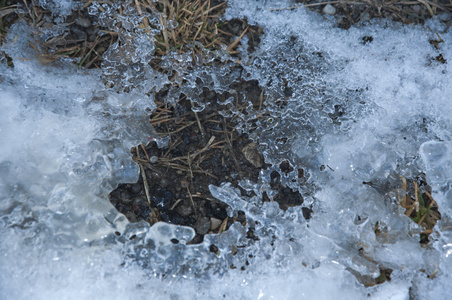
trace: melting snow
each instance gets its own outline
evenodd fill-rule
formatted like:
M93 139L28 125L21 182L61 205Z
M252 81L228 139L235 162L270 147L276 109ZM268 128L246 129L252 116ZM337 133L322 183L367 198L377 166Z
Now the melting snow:
M335 28L320 16L302 9L274 11L269 9L290 6L288 2L231 0L225 18L244 17L265 29L257 52L242 54L245 78L258 80L272 99L286 98L287 106L273 112L274 123L263 125L250 136L258 140L267 162L278 164L287 158L292 164L303 166L309 173L309 182L318 188L309 191L300 189L315 211L311 220L305 221L300 209L292 208L283 213L275 203L263 203L257 198L242 198L231 186L210 187L214 196L235 208L243 210L253 219L258 242L250 243L242 226L237 224L220 236L207 236L203 244L187 246L194 233L190 228L161 224L150 227L144 223L129 224L109 203L106 195L120 182L133 182L139 171L128 155L129 147L147 141L150 130L146 125L147 112L154 108L153 99L139 92L118 93L105 89L100 72L76 69L73 65L58 63L42 66L27 43L33 38L30 27L20 22L12 27L2 49L13 58L15 69L0 64L0 198L0 250L0 299L194 299L200 297L238 299L327 299L334 297L352 299L386 299L431 298L446 299L452 290L450 285L452 242L449 220L452 213L451 107L452 81L450 66L432 60L441 52L448 61L452 56L452 35L436 18L421 26L404 26L381 20L345 31ZM362 181L383 180L399 175L409 177L425 172L444 219L435 228L431 247L420 247L418 229L398 206L388 202L379 190L363 185ZM393 269L390 282L367 288L359 284L350 270L371 277L379 276L379 266ZM124 79L127 84L136 76L143 75L140 89L160 88L165 81L145 68L146 75L134 74ZM196 69L191 76L207 76L219 91L224 75L220 69L208 75ZM374 233L375 222L383 222L389 229L388 242L381 243ZM152 44L142 43L137 39L137 62L151 53ZM438 32L444 41L438 51L429 42ZM48 2L65 13L71 1ZM219 255L208 250L213 242L220 249ZM243 245L235 255L231 255L231 245ZM361 247L373 262L358 255ZM228 268L232 264L246 267L245 271ZM364 36L373 36L373 42L362 43ZM277 137L286 137L289 142L280 144ZM176 238L182 242L173 246L171 238ZM437 271L435 279L426 278Z

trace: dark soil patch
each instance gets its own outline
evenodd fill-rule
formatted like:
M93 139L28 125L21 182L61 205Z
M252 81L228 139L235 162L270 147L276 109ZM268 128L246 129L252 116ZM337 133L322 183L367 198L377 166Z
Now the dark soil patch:
M276 201L279 205L282 210L286 210L290 207L300 206L303 202L303 198L301 197L299 192L293 190L289 187L281 183L281 174L286 174L286 175L294 170L288 161L284 161L279 165L280 171L272 171L270 175L270 185L272 189L279 192L271 200L265 191L263 194L263 201ZM310 218L312 212L311 208L303 207L303 214L306 219ZM301 180L304 176L304 172L302 169L298 169L298 179Z
M385 18L406 24L414 23L424 24L426 20L436 15L443 13L452 14L452 6L450 0L441 0L432 2L428 1L410 1L406 0L400 1L381 1L377 0L365 1L329 1L307 0L296 0L295 2L303 5L309 9L326 15L331 14L335 19L339 28L348 29L356 23L369 21L375 18Z
M135 184L122 184L108 196L112 204L132 222L144 220L151 224L160 221L193 227L197 234L192 243L201 242L206 233L220 233L236 222L246 225L246 216L242 211L234 212L234 217L229 218L227 214L227 205L213 198L209 190L209 185L219 185L224 182L229 182L235 187L240 189L243 196L251 196L255 193L246 191L239 186L239 181L246 179L257 182L260 170L268 168L255 142L250 140L247 135L236 130L238 113L246 114L248 109L262 113L258 118L266 115L264 103L265 97L257 81L242 81L230 85L237 92L234 102L228 102L233 95L228 93L219 94L205 87L199 98L204 103L210 103L201 111L195 113L191 102L184 94L180 94L179 101L170 107L164 100L167 91L159 92L156 96L157 109L150 117L150 122L160 137L168 137L167 146L159 148L154 140L146 146L141 145L131 149L134 161L140 165L141 171L140 180ZM278 191L272 200L264 193L263 198L267 201L277 201L282 209L303 204L303 199L300 193L285 186L277 179L280 173L273 171L271 188ZM287 172L292 168L288 162L281 164L281 172ZM309 218L311 212L309 208L304 215Z
M160 138L168 138L168 144L160 149L154 140L146 146L141 145L132 149L133 159L140 165L141 171L140 180L135 184L122 184L109 195L111 203L132 222L144 220L152 224L159 221L194 227L197 235L191 243L200 243L206 233L220 233L228 228L233 222L240 222L244 227L247 223L245 213L241 211L234 212L234 217L228 218L227 205L213 198L209 190L209 185L219 185L227 181L240 190L243 196L255 196L253 192L245 191L239 184L240 180L248 179L256 183L261 170L268 168L258 150L258 144L248 138L247 134L235 128L240 124L243 128L244 116L248 132L252 132L257 120L268 116L265 103L266 98L257 81L231 80L229 86L221 87L230 91L220 94L208 88L204 87L197 99L188 99L179 86L175 83L156 93L155 101L158 108L150 117L150 121ZM210 15L206 17L201 15L197 18L209 21L203 35L194 34L203 47L199 49L186 43L178 44L186 37L177 29L166 29L161 33L171 37L165 45L164 36L160 36L160 46L149 64L155 70L168 75L171 82L185 68L192 70L191 66L178 67L179 61L161 63L162 59L167 51L176 51L180 54L192 50L192 66L200 64L199 58L204 55L206 50L211 51L226 47L232 57L239 57L239 48L242 38L247 37L246 52L251 53L258 47L263 29L249 25L246 20L236 19L221 23L217 15ZM304 203L300 193L275 180L271 187L274 191L270 199L266 192L261 196L264 201L277 201L283 210ZM169 1L163 6L158 6L162 13L173 16L171 12L174 2ZM248 238L258 240L252 229L248 229ZM215 65L223 65L222 60L216 59L208 63ZM303 208L304 216L309 219L311 211L307 208ZM243 70L239 61L235 62L240 74ZM204 45L209 38L215 39L215 43ZM213 8L222 1L209 3ZM205 107L201 110L196 106L207 103ZM203 80L195 81L196 85L203 85ZM206 1L196 4L196 10ZM179 95L179 99L174 102L174 95ZM249 118L250 113L257 117ZM167 101L170 93L172 100Z

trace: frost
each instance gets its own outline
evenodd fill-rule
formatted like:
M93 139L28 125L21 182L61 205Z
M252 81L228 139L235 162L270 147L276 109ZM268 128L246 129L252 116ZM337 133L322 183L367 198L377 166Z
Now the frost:
M225 52L208 52L204 61L193 62L188 55L169 53L160 63L173 77L180 89L168 87L166 98L171 105L184 93L199 111L208 106L197 97L207 89L218 94L230 94L224 105L233 103L236 93L227 87L232 80L256 80L265 93L266 115L251 123L257 114L250 109L246 113L232 112L239 121L237 130L246 131L259 146L269 167L259 175L258 183L244 180L238 184L251 195L244 198L232 185L210 186L212 195L230 206L229 217L236 217L239 210L247 215L247 225L235 224L227 231L217 235L207 235L200 245L189 245L194 233L191 228L159 223L150 228L145 222L131 224L113 209L106 196L120 182L136 182L138 171L129 154L130 147L148 141L154 134L146 124L148 112L155 108L153 96L144 96L162 90L170 80L147 64L154 54L153 39L138 26L140 22L127 5L119 17L116 6L99 2L91 6L90 14L98 14L100 25L113 29L120 21L125 29L118 42L106 53L103 72L81 70L62 62L41 66L29 44L34 38L32 30L23 21L13 25L1 49L13 58L14 70L0 63L0 193L0 251L0 298L35 299L147 298L183 299L224 297L234 299L285 299L303 298L330 299L332 295L349 299L406 299L413 293L420 298L447 298L450 293L451 253L451 120L450 97L452 90L450 65L433 60L440 53L450 61L452 36L438 20L429 21L426 26L401 26L385 20L373 21L373 25L343 31L332 27L319 16L302 9L274 11L269 9L289 7L287 1L231 1L225 18L247 17L249 24L258 24L264 28L260 47L253 53L241 52L242 69L237 68ZM394 196L400 188L399 177L414 178L424 173L444 218L435 226L430 247L420 247L419 240L420 228L407 217ZM275 202L263 202L260 196L271 184L271 175L286 160L295 170L281 174L280 183L302 193L305 207L312 205L314 213L307 221L300 207L292 207L283 212ZM357 281L378 278L382 269L392 269L391 281L376 287L365 287ZM75 7L72 1L40 2L57 13L66 14ZM428 42L439 30L445 42L437 50ZM149 21L158 24L157 15L148 14ZM362 43L365 36L372 36L372 42ZM299 176L297 168L303 169L306 176ZM114 85L113 89L106 88L105 83Z
M52 11L53 14L62 16L59 21L62 22L66 16L70 15L72 11L77 9L81 7L82 5L81 1L75 0L39 0L37 4L41 5L44 9L51 11Z

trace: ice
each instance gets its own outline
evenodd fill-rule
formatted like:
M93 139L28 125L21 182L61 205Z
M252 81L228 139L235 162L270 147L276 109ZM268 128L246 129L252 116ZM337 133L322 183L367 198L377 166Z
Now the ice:
M420 154L425 165L426 169L426 173L429 180L434 188L434 193L437 199L438 203L449 215L452 213L451 208L452 190L451 192L452 175L451 168L452 164L451 155L451 143L443 141L430 141L422 144L420 148Z
M220 235L207 235L200 245L186 245L195 235L190 228L159 223L150 228L145 222L131 224L109 204L107 195L118 183L137 181L138 169L130 159L129 148L147 141L155 133L146 125L147 113L155 108L151 94L170 81L147 65L155 48L148 34L138 29L141 19L134 17L132 6L126 6L120 19L116 19L118 6L94 3L89 13L100 14L99 23L113 30L119 20L126 30L105 56L104 72L83 70L63 62L41 65L29 43L35 39L32 29L22 21L13 25L1 50L13 58L14 69L0 63L0 235L0 299L147 299L151 297L162 299L224 298L235 299L329 299L333 296L350 299L372 299L447 298L452 291L450 285L452 243L451 224L451 105L452 86L450 65L432 60L440 53L450 61L452 35L437 18L423 25L404 26L384 20L372 20L371 25L343 30L335 28L321 17L300 7L293 10L270 10L292 6L288 1L251 1L231 0L225 18L246 17L250 24L257 24L264 29L260 47L253 53L242 52L243 73L234 69L225 52L208 53L206 63L218 58L226 63L220 67L207 67L202 62L192 67L189 56L171 53L161 63L166 68L179 74L174 80L199 111L209 103L199 103L197 97L205 86L219 93L228 92L226 83L233 78L257 80L266 94L269 117L262 119L250 137L259 143L267 163L275 165L261 173L258 182L244 181L239 184L258 196L243 197L231 185L209 186L213 196L230 205L229 217L236 216L238 209L247 215L246 227L237 223ZM420 247L419 240L420 228L407 217L391 195L397 192L399 176L414 177L424 173L443 217L434 230L430 247ZM270 173L285 160L305 170L306 176L299 179L295 171L281 177L281 182L301 192L307 206L312 205L314 213L307 221L298 207L282 211L275 202L264 203L259 195L269 187ZM54 0L39 2L64 18L79 2ZM364 287L356 277L377 278L382 268L392 268L391 281L375 287ZM438 32L444 41L436 50L429 42ZM242 131L251 130L246 121L254 116L240 115ZM178 91L169 89L167 99L172 104L179 96ZM157 15L148 15L149 22L158 24ZM373 36L372 43L362 43L364 36ZM375 235L377 223L383 234ZM362 183L372 181L373 188ZM258 239L247 238L252 232Z
M63 17L58 19L60 19L60 22L64 21L64 17L70 15L72 11L77 9L81 7L81 2L80 2L76 0L38 0L38 4L40 5L47 10L52 11L52 13L58 16L59 16Z
M450 159L451 150L451 146L449 142L434 141L430 141L422 144L420 148L420 153L423 160L426 166L427 172L432 184L447 184L451 178L450 169L451 160ZM441 189L441 186L438 186L437 189Z

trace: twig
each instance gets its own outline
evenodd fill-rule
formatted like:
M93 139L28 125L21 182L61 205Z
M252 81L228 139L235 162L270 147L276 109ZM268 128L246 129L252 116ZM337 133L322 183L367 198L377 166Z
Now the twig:
M146 177L145 171L142 164L139 164L143 180L143 183L145 190L146 195L149 205L151 205L150 195L149 190L148 183ZM136 152L138 157L139 157L139 150L137 146L136 148Z
M164 158L167 157L168 154L176 147L182 142L179 136L173 144L171 140L171 135L169 135L170 139L170 143L171 143L168 149L162 157Z
M247 31L248 30L248 26L237 39L226 48L227 51L230 51L237 46L237 45L243 37Z
M187 191L193 207L195 210L195 204L190 191L189 188L190 187L187 187Z
M414 185L415 189L415 201L414 205L417 213L418 211L419 213L419 202L418 191L418 187L417 183L413 180Z
M425 0L416 0L418 1L424 5L427 9L429 12L432 18L433 17L434 17L435 14L434 13L430 5L430 4L434 4L430 2Z
M401 205L402 207L406 207L407 203L407 196L408 198L407 190L407 186L406 179L402 176L400 176L402 180L402 187L405 193L402 198Z
M432 202L433 203L438 207L439 207L437 203L433 198L429 192L427 191L425 191L425 194L429 197Z
M159 133L159 135L171 135L179 132L187 127L188 127L196 123L195 121L192 121L188 123L188 124L181 127L174 131L166 133Z
M12 6L5 7L1 9L0 10L0 19L8 15L8 14L15 13L17 5L10 5Z
M182 201L184 200L182 199L178 199L170 208L170 210L174 210L177 205Z
M180 170L186 171L190 170L186 167L175 163L165 162L165 164L161 164L167 166L170 168ZM162 159L160 159L160 161L165 161Z
M191 166L192 159L191 158L189 153L187 156L187 162L190 173L190 176L191 182L192 180L194 176L193 177L193 172Z
M231 156L232 157L238 171L241 178L243 178L243 173L239 163L237 159L234 154L234 150L232 144L233 137L232 139L233 130L232 132L231 130L231 138L229 138L228 133L226 129L226 120L224 117L223 121L224 121L223 125L224 133L227 143L227 147Z
M201 135L204 136L205 136L205 131L201 124L200 120L198 116L197 112L193 111L194 114L199 128L201 132ZM190 102L193 109L193 103L190 99Z
M201 173L211 177L217 180L218 180L220 179L216 176L206 171L202 170L193 170L194 173Z
M168 119L165 117L159 117L161 118L152 119L148 122L153 126L163 123L168 122L173 120L169 118Z
M144 144L140 144L140 145L143 150L148 161L150 161L150 159L144 146L142 145Z
M215 136L212 136L209 140L207 144L201 149L197 151L191 155L188 156L192 159L193 159L198 155L208 150L215 139Z
M209 9L208 12L212 11L226 4L228 2L226 1L223 2Z
M405 207L408 209L405 213L406 216L410 217L411 214L415 208L415 205L410 205Z
M224 230L225 232L227 224L228 220L228 217L226 217L223 221L219 228L218 233L221 234Z
M157 174L163 175L160 171L156 169L147 161L138 157L134 156L132 158L133 162L134 161L138 164L140 164L149 169L154 170L152 171L159 173Z
M432 202L427 209L427 211L421 218L418 222L419 225L423 224L422 223L429 214L431 207L432 209L433 203L434 202Z

